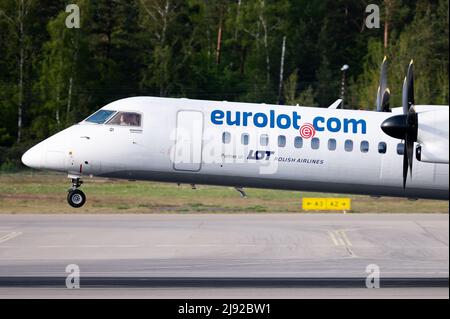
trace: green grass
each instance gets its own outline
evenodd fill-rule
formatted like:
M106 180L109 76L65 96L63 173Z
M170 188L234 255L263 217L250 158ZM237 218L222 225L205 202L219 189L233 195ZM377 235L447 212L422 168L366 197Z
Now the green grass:
M301 204L302 197L349 197L345 195L259 189L246 189L248 199L241 198L238 192L231 187L219 187L198 185L196 190L192 190L190 185L180 185L164 183L120 181L94 178L85 178L82 188L88 197L88 201L85 206L79 209L72 209L66 202L67 190L71 184L65 175L29 172L14 174L0 174L0 213L178 213L267 213L271 212L280 213L302 213ZM412 202L406 199L392 198L383 198L377 199L366 196L352 196L352 213L365 213L369 212L382 213L409 213L413 212L428 213L448 213L448 201L421 200Z

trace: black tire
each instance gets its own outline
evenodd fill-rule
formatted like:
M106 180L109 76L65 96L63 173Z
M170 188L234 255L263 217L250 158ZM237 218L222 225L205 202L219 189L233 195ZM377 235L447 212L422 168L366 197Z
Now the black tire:
M83 206L84 205L86 201L86 197L84 193L80 190L76 189L77 190L73 190L69 191L67 198L69 205L75 208L79 208Z

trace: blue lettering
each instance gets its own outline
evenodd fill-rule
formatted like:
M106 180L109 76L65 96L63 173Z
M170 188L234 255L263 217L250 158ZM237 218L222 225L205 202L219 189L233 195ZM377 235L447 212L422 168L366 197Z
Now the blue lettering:
M223 111L217 110L216 110L211 113L211 122L215 124L216 125L222 125L223 123L222 119L223 119L225 115Z
M344 119L344 132L347 133L350 131L350 128L354 134L358 133L358 127L360 124L361 128L361 132L362 134L366 134L366 122L363 120L348 119Z
M272 110L268 113L270 113L270 128L274 128L275 126L275 112L276 111Z
M253 121L255 126L261 128L266 127L267 125L268 119L266 114L262 113L255 113ZM261 123L258 119L261 119L262 121Z
M252 116L252 112L243 112L243 126L248 126L248 118Z
M282 129L288 129L291 125L291 120L289 116L285 114L282 114L277 117L277 126ZM285 123L283 125L283 119Z
M319 127L318 123L321 122L321 123L325 123L325 118L321 117L315 117L313 121L313 125L316 131L324 131L324 128L323 127Z
M227 124L231 126L232 125L240 126L240 117L241 113L239 112L235 112L235 117L234 121L230 118L232 117L232 113L231 111L227 111L226 114L226 120Z
M297 112L293 112L293 124L292 122L294 129L298 130L300 127L299 121L301 118L301 117Z
M253 114L252 112L226 111L215 110L211 114L211 122L216 125L222 125L225 123L230 126L247 126L252 124L256 127L261 128L268 127L273 128L288 129L292 127L295 129L299 129L301 125L300 121L301 117L297 112L292 112L292 117L288 114L276 114L275 110L270 110L268 114L261 112ZM336 117L331 117L327 119L321 116L318 116L313 119L312 123L316 131L321 132L326 130L330 132L335 133L343 131L344 133L363 134L367 134L367 125L365 120L359 119L361 120L344 118L342 120Z
M333 118L329 118L327 122L327 129L331 132L339 132L341 129L341 122L338 118L332 117ZM333 123L335 124L333 127Z

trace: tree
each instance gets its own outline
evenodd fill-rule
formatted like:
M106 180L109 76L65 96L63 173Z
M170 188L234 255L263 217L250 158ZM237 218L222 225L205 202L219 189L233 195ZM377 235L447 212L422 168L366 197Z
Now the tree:
M26 26L33 1L31 0L17 0L19 1L14 1L15 3L10 14L0 9L0 14L11 26L10 30L12 31L18 43L17 51L18 50L17 66L18 70L17 89L17 142L21 142L23 125L24 101L25 71L25 65L27 62L29 46L29 36L27 32L27 26Z
M271 59L271 49L273 38L272 33L275 33L282 28L282 24L281 13L288 10L288 3L285 1L276 2L264 0L258 0L256 1L250 1L243 5L243 25L244 23L243 31L252 38L254 39L255 43L256 53L259 55L262 49L265 65L265 80L268 85L271 81L271 74L272 70ZM281 40L283 36L282 35L277 38Z
M434 4L427 1L418 1L414 10L402 10L409 13L413 16L403 15L404 23L408 26L403 28L401 32L391 32L387 51L389 67L389 84L391 92L391 107L401 107L401 100L403 80L406 74L406 68L412 58L415 64L415 95L417 104L448 104L448 70L449 66L448 47L448 0L441 0ZM352 90L357 99L362 107L373 109L379 80L379 66L383 58L383 48L384 40L374 39L369 42L367 55L364 59L364 68ZM435 36L439 33L443 36Z
M37 112L37 119L35 124L40 128L34 130L35 134L42 137L42 126L47 126L46 132L54 132L63 128L70 124L74 119L71 115L74 103L74 94L80 73L85 66L85 64L80 63L80 52L86 50L86 34L90 11L87 1L80 0L77 5L82 13L83 23L79 29L75 28L66 28L65 23L68 14L63 10L53 19L48 22L47 29L51 39L43 44L44 59L42 60L39 81L37 85L39 89L41 98L43 102L41 110ZM84 57L81 52L81 58L86 58Z
M143 72L143 78L141 83L146 87L158 87L158 96L167 96L175 84L178 72L186 61L186 55L183 51L183 27L179 25L179 20L185 8L183 1L177 0L140 0L141 11L140 18L140 24L145 34L145 38L148 43L146 47L149 53L146 54L145 61L146 66ZM180 33L175 32L180 31Z
M315 99L315 94L314 89L309 85L297 95L298 87L298 70L296 69L289 77L285 82L284 87L284 97L287 105L311 106L312 107L317 106Z

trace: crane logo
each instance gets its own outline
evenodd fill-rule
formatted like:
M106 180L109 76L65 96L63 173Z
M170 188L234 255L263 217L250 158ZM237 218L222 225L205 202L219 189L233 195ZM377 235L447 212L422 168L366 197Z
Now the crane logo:
M313 138L315 135L315 129L313 125L309 123L304 123L300 128L299 133L300 131L300 136L305 139Z

